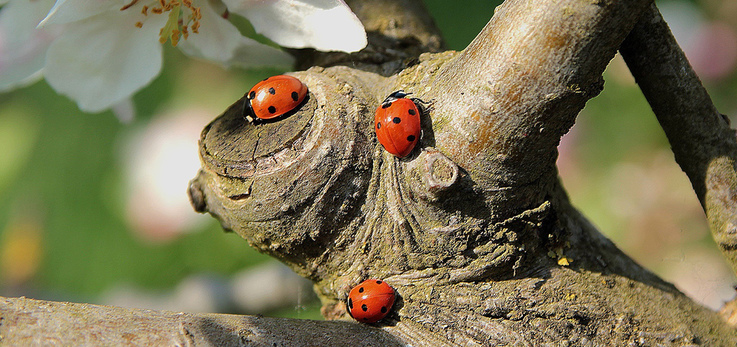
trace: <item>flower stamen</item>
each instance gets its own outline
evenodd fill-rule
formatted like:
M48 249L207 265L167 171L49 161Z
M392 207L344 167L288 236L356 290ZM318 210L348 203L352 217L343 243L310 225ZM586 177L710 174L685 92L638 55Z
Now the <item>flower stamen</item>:
M123 6L120 10L121 11L127 10L129 8L133 6L138 3L139 0L132 0L131 2Z
M161 29L159 33L159 40L162 44L169 40L176 47L181 37L188 38L190 33L198 33L202 16L200 7L194 6L194 0L148 0L151 1L148 5L143 5L140 13L144 16L151 14L157 15L168 12L168 18L166 23ZM122 7L121 11L129 9L138 3L141 0L131 0L131 2ZM135 23L136 28L141 28L145 22L139 21Z

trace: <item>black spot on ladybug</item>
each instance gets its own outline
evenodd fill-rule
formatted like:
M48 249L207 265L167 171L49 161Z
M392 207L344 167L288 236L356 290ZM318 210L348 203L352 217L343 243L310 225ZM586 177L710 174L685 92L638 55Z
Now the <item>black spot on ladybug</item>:
M410 115L414 115L416 114L415 110L410 108L408 111L408 112Z
M376 123L376 128L379 129L381 129L381 123L379 122Z
M352 299L349 298L348 301L348 305L349 309L353 309L353 306Z
M273 114L274 113L276 112L276 108L273 106L269 106L268 109L269 112Z
M381 280L377 280L376 283L376 284L380 284L379 285L383 282Z
M368 312L368 308L366 304L362 304L361 307L362 311L366 312L367 310Z
M385 109L391 106L393 104L390 102L385 102L387 103L383 103L381 106L382 109Z
M269 93L273 95L276 93L275 89L272 87L271 86L268 90Z
M364 288L362 287L360 287L358 291L360 292L358 293L363 293L364 292Z
M383 306L381 308L381 313L386 313L387 311L387 307Z
M410 135L407 137L407 141L411 142L415 140L415 136L414 135Z
M291 97L293 101L297 101L299 97L299 94L297 92L293 91L292 93L291 91Z
M255 97L255 93L256 95L255 91L251 91L248 96L249 99L254 99Z
M268 77L264 79L261 81L266 81L270 79L272 77Z
M401 120L399 117L394 117L392 120L393 123L398 124L402 121Z

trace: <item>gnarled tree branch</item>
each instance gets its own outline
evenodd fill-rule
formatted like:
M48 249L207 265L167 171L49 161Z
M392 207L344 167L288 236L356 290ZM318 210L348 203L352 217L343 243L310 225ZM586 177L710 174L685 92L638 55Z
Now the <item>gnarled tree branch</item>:
M322 66L295 73L311 90L306 103L287 119L256 126L244 121L242 98L204 129L199 147L204 166L189 187L195 209L211 214L258 249L279 258L298 273L313 280L327 319L348 319L344 303L350 288L368 277L385 279L399 294L393 311L375 326L414 346L463 345L656 345L673 344L736 345L737 334L713 312L703 308L623 254L572 207L557 178L555 163L559 138L568 131L585 102L602 90L601 73L650 1L508 0L465 51L424 54L414 60L411 53L381 55L372 68L370 61L354 65L360 55L331 60L318 54ZM399 88L429 102L422 124L424 135L417 150L401 160L384 151L373 133L373 113L383 98ZM308 337L315 325L281 320L282 329L294 329ZM432 51L422 34L414 42ZM360 339L376 329L360 327ZM402 35L386 32L390 41ZM368 28L392 29L371 24Z
M676 161L689 178L707 216L713 236L735 273L737 273L737 174L735 170L737 163L737 143L734 130L730 128L728 119L717 111L705 89L655 6L651 6L644 14L622 45L621 53L647 100L651 106L671 145Z
M649 1L600 1L590 2L566 1L507 1L498 8L494 17L470 45L463 52L449 60L438 72L436 80L419 82L420 95L437 100L432 116L436 147L468 171L479 188L492 193L488 204L494 218L507 218L542 202L557 176L555 164L559 139L569 130L586 101L599 94L603 86L602 72Z
M297 272L313 280L327 318L347 320L344 303L349 289L366 278L381 278L394 287L399 295L394 311L380 323L383 329L416 346L524 344L537 345L565 340L572 344L608 344L612 345L681 343L732 344L737 338L715 313L696 305L676 289L633 262L594 229L570 204L557 179L555 164L559 139L569 129L586 101L600 92L602 72L650 1L554 1L508 0L466 50L423 55L396 75L384 77L374 69L359 70L341 66L315 68L295 74L310 87L310 101L297 114L281 122L256 127L242 122L239 101L204 130L201 145L204 166L190 188L197 208L211 213L262 251L281 259ZM400 88L429 103L422 124L424 134L417 151L402 160L390 155L375 141L372 116L383 97Z

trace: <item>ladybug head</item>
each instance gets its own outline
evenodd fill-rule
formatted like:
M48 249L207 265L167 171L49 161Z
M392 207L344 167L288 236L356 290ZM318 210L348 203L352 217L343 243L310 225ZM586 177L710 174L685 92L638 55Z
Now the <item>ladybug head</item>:
M244 98L243 104L244 104L242 112L243 117L247 119L249 122L253 123L258 121L258 119L255 115L253 111L253 109L250 102L252 98L249 94L246 98Z
M382 103L383 104L390 103L398 99L404 98L413 93L407 93L403 91L405 90L397 90L388 95Z

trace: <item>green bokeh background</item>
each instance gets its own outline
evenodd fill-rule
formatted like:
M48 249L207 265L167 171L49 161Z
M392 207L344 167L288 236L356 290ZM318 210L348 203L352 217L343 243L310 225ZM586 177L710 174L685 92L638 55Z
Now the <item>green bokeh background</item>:
M0 294L59 300L95 302L101 293L117 284L128 283L153 290L172 288L187 275L204 272L227 276L270 258L256 252L237 236L223 232L213 219L199 230L165 244L143 242L131 233L123 212L123 174L120 155L122 138L152 122L157 115L188 105L213 109L213 118L258 80L278 72L273 70L245 71L236 69L225 71L214 65L189 59L167 45L163 74L134 97L138 116L131 124L122 124L111 113L87 114L80 112L72 101L57 94L43 81L10 93L0 94L0 233L4 233L19 217L37 219L41 225L43 254L40 266L31 279L19 287L0 282ZM588 103L561 151L561 175L574 203L608 236L633 257L668 280L674 281L672 268L691 263L702 266L726 268L707 231L703 215L685 177L667 155L669 146L644 99L621 62L615 59L605 75L607 82L603 93ZM671 211L652 210L676 221L680 235L660 234L647 228L637 229L628 218L648 218L613 215L609 198L618 189L615 172L623 163L661 174L665 190L684 190L683 199L674 205L662 204ZM463 49L490 18L497 2L425 0L450 49ZM733 118L737 110L737 76L733 70L730 76L706 84L718 108ZM317 303L312 303L307 313L288 310L267 314L318 318ZM689 259L691 248L709 256ZM713 259L712 263L698 264L701 259ZM695 1L707 11L711 7ZM655 162L657 156L668 158ZM676 261L668 261L674 253Z

